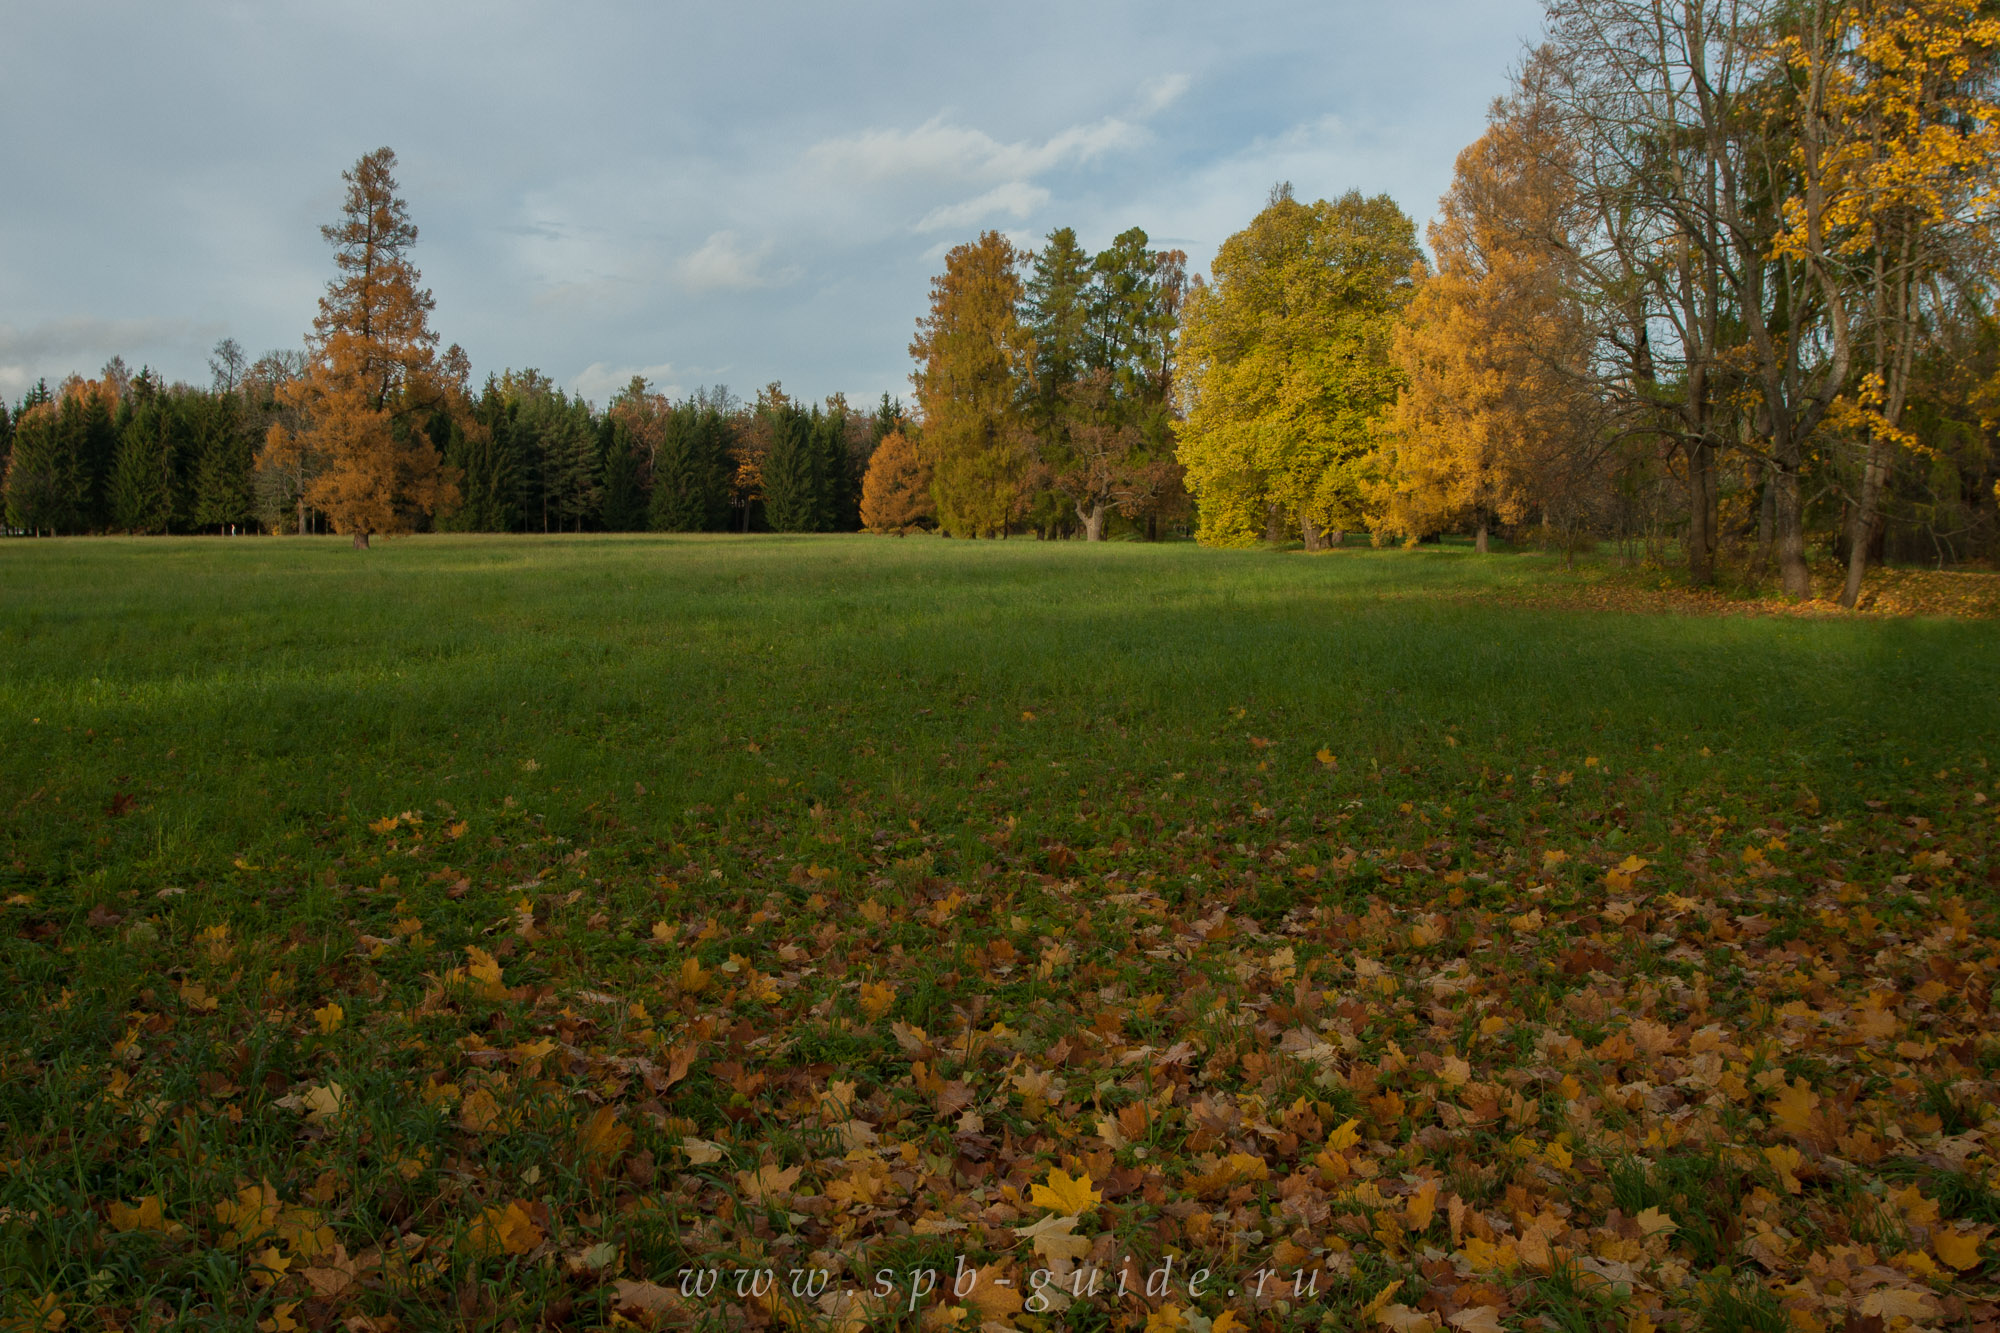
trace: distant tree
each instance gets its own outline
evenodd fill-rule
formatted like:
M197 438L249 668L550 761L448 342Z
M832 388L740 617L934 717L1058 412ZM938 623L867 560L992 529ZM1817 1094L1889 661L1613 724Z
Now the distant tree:
M187 405L193 462L191 523L198 528L213 528L220 532L251 523L254 508L252 478L255 454L252 437L246 427L242 395L233 391L188 397Z
M657 532L691 532L720 530L728 525L732 471L730 423L722 411L720 399L704 393L675 404L664 419L660 444L654 454L650 503L650 527Z
M602 455L602 524L606 531L640 531L649 526L649 490L655 461L664 436L670 407L663 396L653 392L644 377L635 375L624 389L610 401L600 425L600 444Z
M225 337L215 345L208 363L211 373L213 391L219 394L236 394L240 388L249 369L249 361L240 344L233 338Z
M764 444L761 472L765 517L773 531L794 533L825 531L826 520L821 441L824 426L817 408L811 414L789 398L775 382L760 396L757 425Z
M935 518L935 507L931 495L932 479L930 467L922 460L915 446L900 430L884 435L874 451L863 482L860 514L867 531L903 535L919 529Z
M188 510L187 481L191 451L184 393L165 393L151 374L143 372L131 381L132 408L120 432L110 491L110 524L117 530L137 534L167 534L173 532Z
M910 352L920 367L912 377L924 423L924 453L934 468L934 491L940 525L949 534L971 536L1004 533L1018 505L1032 456L1017 405L1017 378L1026 369L1031 343L1017 316L1024 290L1018 271L1022 256L1002 234L991 231L947 253L945 272L932 280L929 314L921 319Z
M317 451L326 461L302 497L365 549L372 534L408 531L416 520L456 501L456 486L423 426L442 396L436 363L436 337L427 324L434 302L407 254L419 235L396 191L394 153L385 147L364 156L343 178L348 186L340 222L322 228L340 272L320 301L307 376L283 387L308 419L300 431L275 426L265 448L272 467L292 468L295 454Z
M47 398L25 405L16 421L6 477L6 516L10 527L38 535L75 531L79 524L77 467L74 453L66 448L59 422L59 408Z

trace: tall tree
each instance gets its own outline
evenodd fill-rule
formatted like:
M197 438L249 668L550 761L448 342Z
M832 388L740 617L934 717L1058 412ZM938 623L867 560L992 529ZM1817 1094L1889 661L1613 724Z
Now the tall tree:
M1548 107L1527 89L1494 104L1487 133L1459 155L1454 180L1427 235L1437 271L1422 281L1395 335L1395 359L1407 379L1383 432L1375 499L1382 510L1374 529L1414 540L1463 523L1474 528L1476 549L1485 552L1492 522L1519 523L1533 508L1575 514L1588 507L1598 443L1590 381L1592 342L1586 312L1572 294L1566 263L1581 223L1562 144Z
M245 425L242 394L234 391L192 396L187 403L193 460L191 524L224 532L249 524L253 509L252 472L254 465L254 443Z
M924 453L934 470L934 491L940 525L952 535L977 536L1003 532L1012 518L1027 470L1028 455L1016 400L1018 378L1026 367L1031 347L1017 315L1024 289L1018 272L1021 255L1000 232L990 232L947 253L945 272L932 280L929 312L920 322L910 350L919 367L912 377L923 422Z
M342 176L348 187L340 221L322 228L322 235L334 248L338 274L321 300L310 345L312 357L307 376L283 387L307 418L302 430L274 427L265 448L270 467L291 468L296 455L319 453L327 461L302 496L364 549L372 534L400 532L456 499L455 478L444 468L423 424L442 397L436 364L436 337L427 323L435 302L407 254L419 236L394 181L395 154L386 146L364 156Z
M1389 354L1394 325L1413 290L1412 272L1422 264L1413 225L1389 197L1349 193L1336 201L1302 205L1283 187L1247 229L1225 240L1213 265L1213 285L1197 286L1188 296L1181 351L1188 411L1177 449L1199 509L1198 538L1209 544L1242 545L1297 529L1315 550L1326 530L1360 526L1366 511L1364 484L1375 419L1393 401L1402 377Z
M674 405L663 422L661 441L653 459L650 525L654 531L675 532L715 531L727 527L733 464L731 458L731 426L722 408L726 392L714 395L703 392Z
M188 394L164 392L152 374L143 371L131 384L132 407L121 430L110 489L110 523L115 529L136 534L168 534L181 524L189 506L188 483L193 453L188 427Z

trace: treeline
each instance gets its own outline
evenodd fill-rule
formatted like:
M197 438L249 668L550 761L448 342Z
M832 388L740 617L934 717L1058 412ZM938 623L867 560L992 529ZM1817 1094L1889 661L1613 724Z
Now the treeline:
M457 503L413 518L411 528L458 532L701 531L833 532L859 530L862 478L880 439L896 430L915 435L901 403L886 396L872 411L854 411L837 395L823 404L803 406L774 383L747 404L720 387L671 402L637 377L601 410L529 369L490 377L479 393L441 401L416 425L456 481ZM285 395L305 376L305 354L280 350L250 363L233 340L223 340L211 360L211 385L164 384L150 370L133 373L117 358L93 380L74 375L54 389L40 382L11 408L0 402L0 465L7 527L24 534L316 532L332 531L329 515L308 500L324 460L259 455L271 430L298 424Z

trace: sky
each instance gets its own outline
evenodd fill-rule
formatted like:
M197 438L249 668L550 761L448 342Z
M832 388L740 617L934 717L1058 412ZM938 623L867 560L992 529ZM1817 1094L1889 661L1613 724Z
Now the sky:
M37 378L94 372L114 354L172 378L205 384L209 349L232 336L251 354L301 344L333 267L318 227L337 218L344 170L377 146L393 147L441 342L463 345L476 375L532 367L600 404L637 373L670 394L721 384L746 397L774 379L804 398L909 396L909 341L946 251L992 227L1028 248L1066 224L1093 250L1134 225L1205 273L1221 241L1248 223L1281 179L1302 199L1387 192L1422 226L1539 25L1540 0L1320 0L976 5L915 0L706 3L191 0L20 2L0 10L0 395L12 402Z

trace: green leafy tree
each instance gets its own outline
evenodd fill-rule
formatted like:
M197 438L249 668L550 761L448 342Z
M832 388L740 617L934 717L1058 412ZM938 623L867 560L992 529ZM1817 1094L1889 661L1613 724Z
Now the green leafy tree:
M132 407L122 427L109 491L111 525L117 530L138 534L168 534L178 527L188 507L187 482L192 449L184 394L163 392L152 374L143 371L132 383Z

